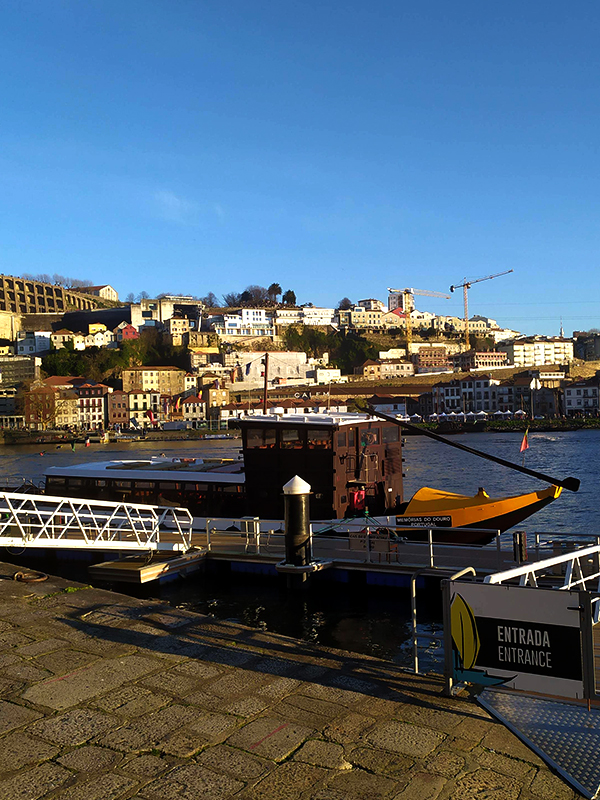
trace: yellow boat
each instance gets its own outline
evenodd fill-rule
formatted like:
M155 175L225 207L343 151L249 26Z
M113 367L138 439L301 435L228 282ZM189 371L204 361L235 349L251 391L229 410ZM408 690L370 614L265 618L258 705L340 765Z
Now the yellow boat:
M524 520L559 497L562 491L561 487L552 485L542 490L520 495L498 498L490 497L482 487L474 496L462 495L426 487L419 489L396 517L396 524L400 527L435 527L489 529L490 535L473 532L472 538L463 529L456 542L484 544L494 539L491 531L504 531ZM452 534L438 533L435 538L441 541L453 542Z

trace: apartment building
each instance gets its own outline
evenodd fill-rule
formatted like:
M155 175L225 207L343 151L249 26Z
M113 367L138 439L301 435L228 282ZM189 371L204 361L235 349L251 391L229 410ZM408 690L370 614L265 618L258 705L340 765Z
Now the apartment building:
M105 428L108 420L107 413L107 395L113 391L112 388L102 384L89 383L85 383L74 390L79 398L79 426L85 430L101 430Z
M485 369L494 369L507 366L508 362L508 356L506 352L502 351L486 351L478 352L473 349L464 352L452 355L450 359L453 368L463 371L467 371Z
M565 387L563 391L563 402L565 415L569 417L578 416L590 416L595 417L599 416L600 379L597 375L596 377L575 382Z
M122 374L123 390L129 392L157 392L162 395L174 396L183 393L185 389L185 370L172 366L141 366L125 369Z
M500 382L485 375L463 379L457 379L444 383L439 383L434 386L432 391L433 407L436 413L463 413L483 411L487 413L492 413L498 410L498 389Z
M128 393L122 390L115 390L107 396L107 418L109 428L114 428L115 426L128 427L130 418L129 409L129 398Z
M559 337L541 337L534 337L520 338L499 344L497 349L507 353L509 363L522 367L536 367L551 364L563 364L572 361L574 357L572 340Z

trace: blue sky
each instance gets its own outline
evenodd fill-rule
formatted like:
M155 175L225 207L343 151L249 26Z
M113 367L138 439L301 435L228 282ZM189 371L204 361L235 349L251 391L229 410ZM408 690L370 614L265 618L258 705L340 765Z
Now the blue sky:
M112 284L121 292L221 293L275 281L295 291L299 301L331 306L342 298L386 297L388 285L446 291L451 283L509 269L515 273L471 289L470 309L526 332L557 333L562 315L566 332L600 326L598 131L599 119L600 6L593 2L425 2L336 0L104 0L20 0L0 8L1 113L0 138L0 270L5 273L60 273ZM450 300L424 300L418 306L432 312L461 314L459 292Z

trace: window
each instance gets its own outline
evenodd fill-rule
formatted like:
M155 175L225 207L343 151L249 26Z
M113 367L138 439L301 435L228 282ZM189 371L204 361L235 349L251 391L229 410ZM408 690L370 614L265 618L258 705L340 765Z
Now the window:
M338 432L337 437L337 446L340 447L345 447L347 442L347 438L346 433L345 431L341 432Z
M382 431L382 442L387 443L395 442L399 441L399 434L400 430L398 426L390 426L388 427L384 427Z
M369 445L375 445L379 444L380 440L380 428L372 428L367 430L361 430L361 434L360 441L361 447L365 447Z
M332 444L331 431L323 428L307 429L307 447L310 449L331 449Z
M284 449L300 449L303 447L302 434L300 430L294 429L282 429L280 438L281 448Z
M273 428L255 428L248 430L247 438L247 447L250 449L270 449L275 447L276 443L276 430Z

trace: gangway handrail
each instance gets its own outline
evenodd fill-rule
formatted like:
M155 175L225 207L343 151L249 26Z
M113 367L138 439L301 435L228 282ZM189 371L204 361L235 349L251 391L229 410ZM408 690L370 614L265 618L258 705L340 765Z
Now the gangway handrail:
M539 561L526 564L500 572L489 575L484 578L485 583L498 585L518 578L521 586L538 586L537 576L546 572L549 568L567 564L564 583L558 589L567 590L579 585L586 587L586 582L597 578L600 592L600 568L593 574L584 576L580 559L595 555L600 559L600 545L593 545ZM574 574L579 577L574 578Z
M79 498L4 492L0 492L0 546L39 547L58 547L74 549L159 550L187 552L191 548L193 519L188 509L180 507L169 507ZM165 541L160 535L172 530L176 541Z

